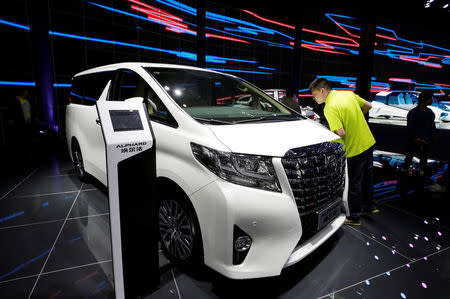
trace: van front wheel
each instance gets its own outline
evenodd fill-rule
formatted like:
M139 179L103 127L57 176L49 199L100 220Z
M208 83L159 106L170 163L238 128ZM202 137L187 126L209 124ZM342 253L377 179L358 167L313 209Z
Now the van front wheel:
M161 245L164 252L170 260L181 265L195 264L199 258L201 253L201 244L200 233L197 222L192 210L185 202L172 199L164 199L159 202L158 216Z
M73 161L75 170L80 180L80 181L85 182L87 181L87 173L85 172L83 158L81 152L81 151L78 145L75 145L74 149L73 150Z

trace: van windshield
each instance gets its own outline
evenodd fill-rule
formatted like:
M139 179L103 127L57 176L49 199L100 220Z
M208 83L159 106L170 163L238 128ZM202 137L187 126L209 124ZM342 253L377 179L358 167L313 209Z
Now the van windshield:
M242 122L265 121L282 121L303 119L303 117L289 110L257 88L243 80L232 76L203 71L185 69L167 68L154 68L150 67L146 69L160 84L178 105L194 118L200 121L206 121L212 124L233 124Z

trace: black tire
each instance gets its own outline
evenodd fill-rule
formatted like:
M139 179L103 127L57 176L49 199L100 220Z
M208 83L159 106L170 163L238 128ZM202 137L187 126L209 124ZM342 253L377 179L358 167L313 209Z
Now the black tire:
M158 201L158 231L162 249L167 258L172 262L182 267L198 266L203 264L203 248L200 229L197 218L193 210L192 206L188 203L186 198L178 192L175 194L171 192L171 195L167 194Z
M84 165L83 157L79 145L75 142L72 147L72 154L74 166L76 172L81 182L87 182L88 180L88 175L85 170Z

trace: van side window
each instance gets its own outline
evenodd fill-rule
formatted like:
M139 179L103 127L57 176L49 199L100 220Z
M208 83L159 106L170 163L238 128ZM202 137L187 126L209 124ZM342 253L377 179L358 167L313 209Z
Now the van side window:
M146 103L147 109L149 114L149 118L154 121L168 125L173 127L177 127L178 125L174 118L172 116L167 109L156 93L150 88L149 94L147 99L145 103Z
M101 72L97 73L89 74L85 76L85 80L84 105L95 105L95 103L99 98L104 90L106 85L113 77L114 72Z
M123 101L130 98L136 97L140 97L147 98L148 94L150 88L143 78L134 72L127 70L120 70L117 78L115 90L114 101Z
M77 76L79 77L74 77L72 80L71 86L71 90L69 94L69 102L73 104L83 104L83 96L84 92L83 85L84 77L82 76Z
M143 101L147 108L148 113L151 120L174 127L177 127L178 125L161 100L153 90L141 76L134 72L129 70L120 70L117 77L114 95L112 100L119 101L123 101L130 98L137 97L143 97Z
M101 95L109 80L113 79L113 72L100 72L74 77L72 80L72 85L71 90L69 95L70 103L90 106L94 105Z

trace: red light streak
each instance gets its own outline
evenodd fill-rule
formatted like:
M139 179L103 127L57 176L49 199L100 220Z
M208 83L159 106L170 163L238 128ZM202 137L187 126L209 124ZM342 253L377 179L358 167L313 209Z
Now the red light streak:
M437 68L442 68L443 66L439 64L424 62L422 62L418 63L428 67Z
M352 34L342 26L336 22L334 23L340 28L347 34L350 36L355 37L353 38L358 38L359 40L360 36Z
M386 181L385 180L384 185L396 184L399 182L397 180L393 180L391 181Z
M329 50L326 49L330 47L316 45L302 44L301 46L308 49L315 51L323 52L328 53L343 55L348 55L350 54L335 51Z
M226 36L219 35L208 33L206 33L206 37L210 37L220 39L232 41L244 43L251 44L250 42L240 39L228 37Z
M168 31L176 33L184 33L185 31L186 30L181 31L183 30L179 30L173 27L166 26L165 29Z
M437 58L434 56L430 56L426 58L423 58L411 56L400 56L399 58L404 61L413 62L429 67L436 68L442 68L443 66L439 64L427 62L430 58Z
M184 33L196 34L196 31L189 29L187 25L183 23L183 19L177 16L171 14L165 11L144 3L137 0L127 0L140 6L131 5L131 9L146 14L148 19L159 23L167 26L164 28L168 31L179 34ZM221 35L206 33L206 37L208 37L230 41L250 44L252 43L241 39L229 37Z
M414 82L412 82L412 79L400 78L389 78L389 81L398 82L407 83L414 84Z
M295 29L295 26L294 26L279 22L269 19L262 17L253 12L247 10L241 9L243 11L247 13L252 15L257 18L270 23L278 25L291 29Z
M378 37L390 40L396 41L397 39L392 37L384 36L386 35L376 34L376 37Z
M58 296L58 295L62 293L62 292L63 291L59 290L51 296L50 295L49 299L53 299Z
M344 46L355 47L359 47L359 45L357 42L356 44L354 43L351 44L347 43L335 42L329 41L317 40L314 42L321 44L323 44L325 46L330 46L331 48L330 44L336 45L339 46L339 45Z
M79 283L84 281L98 274L99 274L99 270L97 270L93 272L74 282L74 284L79 284Z
M440 93L435 93L432 95L445 95L444 91L442 90L440 90Z
M341 36L331 34L318 31L305 28L302 28L302 31L312 33L326 36L331 37L333 37L339 39L347 40L353 42L352 44L356 46L359 46L359 43L358 43L353 39Z
M435 85L447 87L450 87L450 84L436 83L433 84Z

